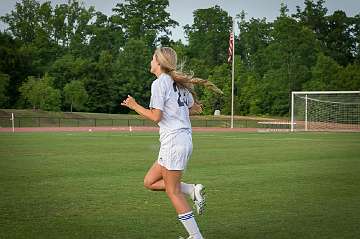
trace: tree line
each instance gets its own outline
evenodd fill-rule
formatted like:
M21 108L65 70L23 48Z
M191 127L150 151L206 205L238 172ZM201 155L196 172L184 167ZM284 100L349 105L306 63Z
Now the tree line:
M149 101L151 84L154 78L149 71L151 57L157 46L172 46L177 52L182 70L213 82L225 93L221 97L197 86L195 90L205 109L203 114L212 114L215 109L220 109L223 114L229 114L231 109L231 65L227 64L229 36L232 29L233 18L219 6L195 10L193 24L184 26L184 34L188 42L176 41L171 40L171 29L180 24L171 18L167 8L169 4L168 0L126 0L115 5L109 17L93 7L86 7L82 2L70 0L65 4L51 5L50 1L41 4L35 0L23 0L16 4L13 10L0 18L9 27L0 33L0 108L29 108L61 111L82 111L112 113L128 113L129 110L118 105L129 93L141 104L146 106ZM360 13L352 17L348 16L340 9L328 15L324 0L313 1L304 0L304 8L297 7L295 14L290 15L288 7L284 4L279 5L279 16L272 22L257 18L246 19L246 13L240 9L236 19L237 34L235 40L235 114L248 115L288 115L291 91L312 90L360 90Z

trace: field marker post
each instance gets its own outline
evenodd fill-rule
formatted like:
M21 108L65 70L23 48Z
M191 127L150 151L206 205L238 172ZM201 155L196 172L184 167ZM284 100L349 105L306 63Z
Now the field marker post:
M15 131L14 122L15 124L14 119L14 113L11 113L12 129L13 134Z

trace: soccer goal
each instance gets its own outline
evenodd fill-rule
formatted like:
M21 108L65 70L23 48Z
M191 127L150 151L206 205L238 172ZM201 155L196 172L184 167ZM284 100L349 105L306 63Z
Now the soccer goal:
M301 92L292 92L291 113L291 131L360 131L360 91L305 91Z

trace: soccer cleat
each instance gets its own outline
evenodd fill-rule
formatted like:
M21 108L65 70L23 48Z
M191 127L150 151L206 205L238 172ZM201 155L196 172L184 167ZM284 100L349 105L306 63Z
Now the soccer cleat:
M205 187L201 184L195 184L194 186L194 190L192 194L191 193L191 198L194 202L195 208L197 212L199 215L203 214L203 213L205 209Z

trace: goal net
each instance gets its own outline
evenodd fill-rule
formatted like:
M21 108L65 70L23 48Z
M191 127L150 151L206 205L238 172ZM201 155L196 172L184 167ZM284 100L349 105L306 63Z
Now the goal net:
M318 92L312 91L307 92L292 92L291 113L291 131L360 131L360 91L322 91Z

